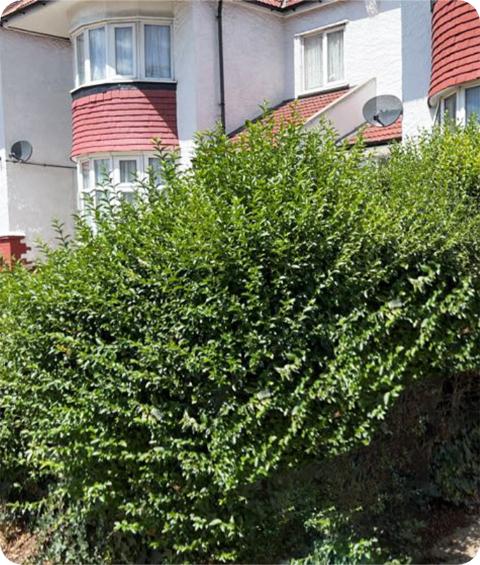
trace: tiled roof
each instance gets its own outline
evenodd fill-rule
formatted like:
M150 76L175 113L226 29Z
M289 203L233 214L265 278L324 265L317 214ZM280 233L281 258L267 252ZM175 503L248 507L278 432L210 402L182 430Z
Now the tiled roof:
M468 2L461 0L437 0L434 6L432 21L432 69L429 96L431 97L450 87L480 78L480 19L475 7Z
M32 5L40 3L40 0L17 0L7 5L2 14L2 18L3 17L10 15L14 13L20 12L24 9Z
M245 1L282 11L293 8L303 3L312 2L318 3L322 0L243 0ZM1 17L9 16L13 14L20 13L24 9L37 4L45 4L49 0L16 0L5 7Z
M285 101L272 109L273 119L278 125L283 121L288 121L297 118L304 123L308 121L321 111L348 92L348 87L331 92L311 95L301 98ZM231 133L231 137L236 137L244 129L243 127ZM261 119L261 115L254 120Z
M365 124L358 129L356 134L352 135L348 138L350 142L354 143L359 132L363 131L363 138L366 145L380 145L402 139L402 116L395 122L389 126L384 127Z

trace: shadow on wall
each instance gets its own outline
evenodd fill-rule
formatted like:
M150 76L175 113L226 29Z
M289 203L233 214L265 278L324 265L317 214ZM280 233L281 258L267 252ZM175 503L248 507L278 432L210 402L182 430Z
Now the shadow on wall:
M419 128L430 127L434 116L434 110L428 106L428 97L431 69L431 9L429 0L411 1L402 2L402 81L403 87L402 97L405 107L404 134L409 135L415 134Z

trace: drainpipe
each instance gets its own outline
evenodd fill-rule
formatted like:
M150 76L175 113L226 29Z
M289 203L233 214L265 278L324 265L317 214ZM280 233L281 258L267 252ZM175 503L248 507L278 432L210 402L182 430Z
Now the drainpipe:
M217 11L218 42L219 64L220 92L221 123L224 133L226 130L226 115L225 92L224 62L223 37L223 0L218 0Z

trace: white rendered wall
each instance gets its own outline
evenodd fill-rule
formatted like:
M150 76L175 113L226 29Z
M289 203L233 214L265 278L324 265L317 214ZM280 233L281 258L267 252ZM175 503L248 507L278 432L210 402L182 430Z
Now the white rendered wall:
M391 94L402 97L402 53L401 0L357 0L343 1L339 0L315 9L299 12L287 17L285 25L286 29L284 47L286 98L295 97L295 56L294 41L296 35L326 26L346 21L344 41L345 63L345 77L350 86L357 86L372 78L377 78L377 94Z
M227 131L231 131L243 125L244 121L260 115L260 106L265 100L272 106L285 100L283 47L284 41L284 20L274 12L261 8L252 8L239 1L226 3L224 11L224 53L226 97Z
M404 106L403 133L405 137L415 136L423 129L430 129L433 122L433 111L428 104L428 95L431 67L431 17L430 0L417 0L402 2L402 50L403 72L403 97Z
M27 140L33 144L32 163L60 165L74 167L69 157L71 146L71 102L69 92L72 86L72 58L70 44L62 40L39 37L3 29L0 33L0 57L2 72L2 100L3 104L6 154L14 141ZM22 232L26 234L27 244L34 248L37 238L53 243L55 234L51 227L54 217L64 223L67 231L71 233L73 229L72 217L76 210L75 170L6 162L6 176L8 197L9 233ZM31 258L36 254L33 248Z

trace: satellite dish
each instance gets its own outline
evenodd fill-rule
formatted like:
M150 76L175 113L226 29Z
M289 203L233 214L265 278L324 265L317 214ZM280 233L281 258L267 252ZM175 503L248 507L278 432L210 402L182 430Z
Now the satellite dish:
M382 95L373 98L366 102L363 108L363 115L366 121L370 124L379 127L385 127L391 125L399 118L403 111L403 106L401 100L395 96L391 95Z
M31 158L33 150L31 143L27 141L17 141L11 146L10 153L10 157L16 161L26 162Z

